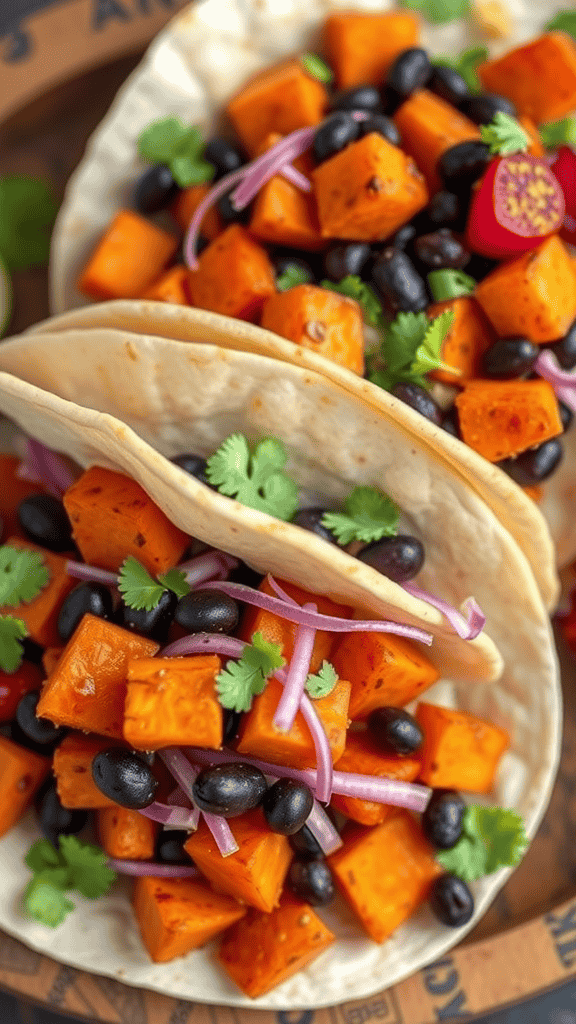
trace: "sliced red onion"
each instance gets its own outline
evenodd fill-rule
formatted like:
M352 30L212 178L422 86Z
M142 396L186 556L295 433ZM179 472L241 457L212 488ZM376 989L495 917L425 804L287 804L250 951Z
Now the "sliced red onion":
M209 550L177 566L177 570L184 573L188 584L192 587L198 587L208 580L219 579L227 579L231 571L239 565L238 560L226 553L215 550Z
M35 472L32 469L26 462L20 462L15 471L15 475L17 479L24 480L31 483L38 484L42 483L40 476Z
M312 145L316 128L301 128L291 133L280 141L262 156L248 165L247 172L242 182L231 195L231 201L236 209L241 210L247 206L265 183L282 171L285 166L301 155Z
M574 412L576 412L576 388L565 385L553 385L557 398L566 405Z
M471 640L478 636L485 626L486 618L481 609L473 597L467 599L462 605L465 615L445 601L432 595L408 581L402 585L403 589L414 597L426 602L442 612L458 636L466 640Z
M164 749L158 752L160 757L192 803L194 804L194 800L192 787L198 773L197 769L190 763L182 751L173 747ZM225 818L205 812L201 812L223 858L238 851L238 845Z
M269 585L276 595L278 597L285 602L293 606L299 607L298 602L288 595L286 592L269 573L266 578Z
M314 744L317 764L316 771L315 790L317 799L325 803L329 803L332 793L334 772L331 748L321 719L312 702L307 695L303 694L300 701L300 709L312 736Z
M240 658L247 643L238 639L220 634L198 633L181 638L166 647L161 653L161 657L183 657L196 654L216 654L229 658Z
M576 411L576 371L565 371L560 368L555 357L551 351L545 350L539 354L534 364L534 370L544 379L551 383L559 400L568 406L572 411Z
M108 858L108 867L120 874L141 877L196 878L200 877L200 873L194 865L175 865L163 863L156 863L143 861L127 860L116 858Z
M303 697L307 678L310 670L310 663L313 651L317 631L309 627L299 625L296 634L293 653L287 673L282 694L273 719L273 726L280 732L284 733L289 732L293 725ZM304 610L317 611L317 605L313 603L308 603L303 606Z
M191 807L192 805L189 799L180 786L177 786L168 796L166 802L171 806Z
M219 851L224 858L236 853L239 849L238 844L225 818L206 812L201 813L218 847Z
M341 837L327 814L320 804L315 800L313 808L305 824L312 834L320 846L325 856L327 856L340 848L343 844Z
M291 164L284 165L280 172L281 176L304 192L310 192L312 188L311 183L307 177Z
M27 437L25 444L26 453L24 461L31 471L53 496L60 498L65 491L74 483L75 476L63 458L52 450L37 440Z
M195 271L198 266L198 260L196 254L196 244L202 222L206 213L222 196L226 194L235 183L240 181L245 177L246 169L242 168L223 177L209 192L197 207L189 224L184 241L184 255L185 261L190 270Z
M195 812L197 809L181 806L174 806L157 802L155 802L139 811L142 815L165 826L172 828L186 830L196 830L198 823L198 816Z
M65 573L74 578L85 581L102 583L107 586L117 587L119 579L118 574L76 561L70 560L66 560Z
M421 642L429 646L433 641L432 635L419 628L384 620L354 620L325 615L315 612L306 611L299 606L289 606L287 602L255 590L242 584L225 581L213 581L204 585L204 589L215 589L248 604L268 610L289 621L329 632L373 632L390 633Z

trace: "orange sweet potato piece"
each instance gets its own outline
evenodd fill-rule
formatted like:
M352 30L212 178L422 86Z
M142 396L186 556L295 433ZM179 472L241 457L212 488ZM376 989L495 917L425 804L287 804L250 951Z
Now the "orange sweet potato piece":
M7 543L4 538L16 536L26 539L18 519L17 510L20 502L32 494L45 493L45 488L40 484L21 479L15 474L22 461L15 456L0 453L0 519L3 526L2 533L3 543Z
M171 207L171 213L183 232L187 231L190 221L198 206L208 194L212 186L203 184L189 187L180 191ZM223 230L223 224L216 207L210 207L203 220L200 229L200 234L210 242Z
M98 833L101 845L108 856L114 858L134 860L148 860L153 858L155 849L155 842L159 827L155 822L136 811L118 805L99 809L96 817Z
M427 90L423 89L415 92L403 103L394 115L393 119L402 137L402 147L415 161L426 180L432 194L442 187L441 180L436 171L436 166L439 159L446 150L462 142L480 139L480 132L476 125L443 99Z
M332 655L332 662L340 677L349 680L352 686L349 713L352 720L365 718L376 708L388 705L403 707L439 679L439 673L426 656L416 645L402 638L382 633L352 633L344 636Z
M326 244L320 233L315 199L312 192L306 193L279 174L268 181L260 190L255 200L250 225L250 232L263 241L278 245L313 251L321 250ZM293 162L295 168L310 179L313 165L308 153ZM270 133L259 147L258 156L278 143L282 137L279 133Z
M330 290L313 285L303 284L272 295L264 305L261 322L262 327L318 353L358 374L363 375L364 361L363 319L359 304L355 301Z
M14 608L1 608L0 613L14 616L23 620L27 626L30 637L41 646L57 645L61 642L57 627L57 620L61 605L65 598L76 585L78 581L67 575L65 570L66 559L28 541L12 536L5 542L11 547L39 552L49 573L49 581L34 600L29 603L23 603Z
M455 398L462 440L490 462L497 462L520 453L562 433L562 427L557 400L552 385L543 380L490 381L476 380L468 383L462 392Z
M330 14L324 23L324 48L330 65L334 71L338 87L345 89L366 83L380 85L386 73L400 52L418 44L420 24L418 18L406 11L381 14L344 11Z
M219 963L240 989L251 998L257 998L274 988L309 964L336 939L310 906L286 891L282 896L279 907L268 914L250 909L245 918L231 928L223 938L218 955Z
M154 575L163 573L176 564L189 543L189 536L172 524L165 514L151 499L140 485L125 475L95 466L87 470L64 495L64 504L73 527L73 535L85 561L116 572L127 556L132 555Z
M50 760L20 746L5 737L0 736L0 837L4 836L23 814L30 804L35 792L48 774L50 769Z
M265 137L271 132L277 132L285 136L298 129L315 125L320 122L328 105L328 95L323 85L308 75L300 61L293 59L261 72L238 92L228 104L226 111L238 135L249 154L254 154Z
M190 275L190 271L183 265L179 264L166 271L143 293L141 297L148 300L167 302L174 304L190 305L187 289Z
M518 120L522 127L528 135L530 140L527 151L531 155L541 157L546 155L545 147L542 143L538 129L532 120L526 116L519 116Z
M454 385L463 386L468 380L479 376L482 355L496 339L493 328L475 299L467 296L434 303L427 311L427 315L432 319L446 311L452 311L454 316L452 325L442 344L440 356L443 361L461 371L460 375L441 370L435 370L429 375L435 380Z
M10 722L15 716L17 706L22 696L31 691L39 690L43 679L43 675L39 668L31 662L23 661L15 673L10 674L0 671L0 723Z
M76 729L122 739L128 665L131 659L152 657L160 647L157 643L90 614L86 614L70 639L50 677L46 682L37 709L37 714L59 725L66 725Z
M321 232L324 238L339 238L360 241L375 241L387 238L427 205L429 196L425 180L411 157L377 133L370 133L319 165L313 173L314 186Z
M284 881L293 855L287 838L270 830L260 809L229 820L229 824L239 847L237 852L223 858L205 822L201 821L198 830L186 841L185 848L199 869L218 891L224 892L269 914L278 904Z
M216 678L221 668L221 659L214 655L198 655L185 658L140 658L129 663L124 725L124 738L135 749L154 750L169 746L198 746L218 749L222 746L223 714L216 690Z
M230 897L215 893L204 881L193 879L179 879L146 877L137 878L133 899L135 912L144 945L153 961L160 963L182 956L204 944L244 916L246 908Z
M576 105L576 52L572 38L562 32L554 31L542 35L534 40L483 63L476 69L485 90L503 95L512 100L520 114L528 116L537 124L558 119L572 111Z
M553 341L563 337L576 315L576 270L564 245L557 236L553 235L539 246L517 258L500 265L476 285L475 296L500 337L523 336L536 343Z
M509 736L504 730L471 714L420 702L416 712L416 718L424 733L424 742L421 752L421 763L420 780L432 787L452 788L477 793L489 793L492 788L496 769L501 756L510 744Z
M232 224L215 239L200 255L198 269L190 274L190 289L192 304L197 307L241 319L256 320L259 316L266 299L276 291L274 271L266 250L239 224Z
M315 768L317 762L314 743L309 729L300 710L297 714L292 728L286 733L280 733L274 728L273 720L282 692L282 685L272 677L263 693L255 698L251 710L243 716L237 748L238 752L246 754L277 764L301 768ZM351 684L340 678L331 693L313 702L315 710L320 718L329 741L334 762L340 757L345 747Z
M367 732L348 732L345 750L341 758L336 762L335 767L340 771L394 779L406 782L414 781L418 777L420 770L420 761L418 756L404 757L384 754L376 745ZM333 794L331 801L331 806L351 819L366 826L373 826L383 823L392 814L396 813L396 807L372 801Z
M78 281L78 290L93 299L100 300L119 298L137 298L158 278L175 254L178 246L177 238L131 210L119 210L103 235Z
M42 659L42 663L46 677L49 676L55 667L64 649L63 645L56 647L49 647L43 652Z
M93 809L118 806L114 802L104 795L93 781L91 768L94 757L101 751L113 746L120 745L115 740L85 735L81 733L71 733L57 746L53 760L53 768L59 799L63 806L70 809Z

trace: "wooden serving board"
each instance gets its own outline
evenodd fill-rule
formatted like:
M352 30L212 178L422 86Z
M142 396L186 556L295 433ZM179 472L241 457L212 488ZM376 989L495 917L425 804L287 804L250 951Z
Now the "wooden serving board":
M117 981L88 974L58 964L0 933L0 988L87 1020L118 1024L365 1024L373 1019L380 1024L431 1024L436 1021L474 1020L475 1016L520 1000L576 977L576 676L576 661L559 641L565 704L564 748L561 766L548 813L527 855L479 925L456 950L408 980L369 999L324 1010L275 1013L204 1006L129 988ZM81 13L108 12L101 28L111 30L114 42L88 59L47 71L43 88L24 88L26 75L8 75L13 69L0 54L0 173L28 173L45 177L61 197L67 179L80 159L87 138L107 110L120 84L140 59L138 51L183 2L167 0L0 0L0 44L17 46L17 31L27 33L32 49L17 60L33 61L36 32L41 16L49 20L67 14L60 29L68 34L66 47L73 48L70 26ZM17 333L48 315L46 270L30 270L14 274L15 304L10 333ZM85 70L119 52L133 54L103 68ZM46 93L46 85L70 75L70 69L83 75ZM20 83L8 99L7 80ZM120 40L122 24L135 34ZM18 12L19 18L8 23L7 10ZM22 109L22 102L32 94L37 98ZM25 16L42 8L42 12L27 22ZM122 8L130 13L131 21L118 13Z

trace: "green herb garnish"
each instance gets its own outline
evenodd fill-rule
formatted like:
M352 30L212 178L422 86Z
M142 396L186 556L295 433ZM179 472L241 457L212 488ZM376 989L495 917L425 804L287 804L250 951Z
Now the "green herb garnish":
M576 119L572 117L568 117L555 121L540 125L539 130L540 137L544 146L550 150L560 145L566 145L576 147Z
M16 607L23 603L29 603L36 598L49 581L49 573L43 562L41 554L30 550L16 548L4 544L0 548L0 607ZM20 642L28 635L28 628L22 619L9 615L0 617L0 670L10 674L17 670L22 660L23 650Z
M258 632L253 635L251 644L246 644L240 659L236 661L229 660L225 669L216 677L216 686L220 704L224 707L237 712L246 712L250 710L253 697L263 692L270 676L285 664L281 651L281 645L269 642Z
M442 301L472 294L476 286L476 280L460 270L445 269L430 272L427 276L427 281L434 301Z
M300 60L307 74L311 77L317 80L323 84L328 84L332 81L334 76L331 69L317 54L310 52L306 52L301 55Z
M400 313L387 327L379 351L369 361L369 380L384 389L391 391L397 383L412 383L424 387L429 386L425 374L438 368L453 373L459 372L441 360L440 355L442 344L452 325L454 316L452 311L446 311L431 321L424 313Z
M258 443L252 455L246 438L240 434L234 434L226 438L214 455L207 460L206 475L210 483L216 486L222 494L235 498L244 505L286 521L290 520L296 512L298 503L298 490L296 484L283 470L287 460L286 450L282 442L273 438L268 438Z
M459 18L465 17L468 13L470 0L401 0L401 6L406 7L419 13L433 23L438 24L444 24Z
M481 140L488 145L491 154L504 156L527 150L530 141L527 134L517 120L502 111L497 111L492 120L489 124L480 126Z
M276 278L276 286L278 291L282 292L301 284L309 283L312 279L311 273L304 268L294 263L287 266Z
M171 590L180 598L189 593L190 587L186 581L185 574L174 568L156 580L150 575L145 567L132 556L128 556L122 565L119 572L118 588L122 594L124 603L133 609L150 611L155 608L166 590Z
M374 542L386 536L395 536L397 532L400 510L389 497L376 489L366 486L356 486L344 501L344 512L326 512L321 519L322 525L333 533L341 545L346 545L356 540L366 543Z
M170 117L153 122L147 126L138 138L138 152L143 159L154 164L159 163L168 165L175 181L181 188L202 184L211 180L215 172L214 166L203 158L205 143L200 129L194 126L186 126L178 117Z
M470 91L475 94L481 92L481 85L477 73L477 67L488 58L488 49L483 46L476 46L463 51L461 54L454 58L448 55L442 55L434 59L433 64L438 65L447 66L452 68L463 77Z
M308 675L305 686L307 692L310 697L314 699L320 699L330 694L338 681L338 674L330 662L324 660L317 674L312 674Z
M34 843L25 858L26 865L33 871L33 877L27 887L24 896L24 904L28 914L49 927L57 927L74 908L74 904L64 896L67 890L73 889L88 898L95 899L107 893L117 875L108 866L106 854L98 847L81 841L74 836L61 835L59 841L59 851L48 840L42 839Z
M528 842L522 818L514 810L497 807L484 807L480 805L473 805L465 809L463 820L463 830L461 838L453 848L436 853L436 858L446 870L467 881L473 881L500 869L517 865L522 858Z
M364 319L367 324L375 328L381 328L383 324L383 316L381 304L372 288L357 275L348 275L338 283L327 280L321 281L321 287L341 294L357 301L362 309Z
M57 206L49 187L42 181L27 175L9 175L0 178L0 254L3 262L9 270L14 270L45 265L48 261L50 242L50 233L57 211Z
M28 635L28 629L23 620L9 616L0 616L0 669L9 674L16 672L20 665L23 657L23 649L20 642Z
M544 30L547 32L556 30L565 32L576 39L576 11L572 10L564 10L559 12L545 25Z

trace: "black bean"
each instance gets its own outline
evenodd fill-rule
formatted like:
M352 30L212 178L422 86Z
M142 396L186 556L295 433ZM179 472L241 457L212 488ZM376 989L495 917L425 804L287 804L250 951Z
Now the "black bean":
M231 194L236 186L232 186L230 191L221 196L216 205L222 221L227 225L234 223L247 224L251 216L251 204L241 210L236 209L231 200Z
M291 522L331 543L337 543L336 537L329 529L322 525L321 521L327 510L320 508L312 508L299 511Z
M51 551L66 551L72 547L72 534L71 525L62 501L50 494L34 494L20 501L17 513L19 522L27 537L34 542Z
M371 566L379 572L398 583L407 582L415 577L423 566L425 554L424 549L420 541L413 537L406 535L399 535L395 537L384 538L369 545L361 550L356 557L361 561Z
M566 370L570 370L576 367L576 321L574 321L563 338L549 347L556 357L561 368Z
M110 590L102 584L91 582L84 582L75 587L67 596L62 603L58 616L57 627L60 638L66 642L70 639L83 617L87 613L105 620L111 620L113 616L113 602Z
M399 130L391 119L383 114L375 114L365 120L360 122L360 136L363 137L368 134L375 133L379 134L391 144L397 147L401 146L401 138Z
M430 904L433 912L442 923L451 927L459 927L467 923L474 914L474 902L470 890L464 881L451 874L443 874L434 881L430 895Z
M271 261L274 268L274 273L276 278L295 267L305 279L302 283L310 283L315 281L315 275L313 270L308 261L294 255L279 254L273 257Z
M134 205L137 211L143 214L151 214L168 207L178 192L178 187L168 166L163 164L157 164L146 170L136 183L134 194Z
M190 633L220 633L231 634L236 629L239 619L239 610L237 602L227 595L211 590L203 590L199 588L190 592L179 600L174 616L176 623Z
M464 813L466 806L461 796L457 791L449 789L434 789L428 804L422 816L422 827L425 835L432 844L439 849L449 849L456 845L462 834L462 825Z
M467 197L473 183L483 175L489 162L492 159L488 145L484 142L471 140L463 142L451 147L443 153L437 164L437 171L449 190L460 196Z
M36 710L40 696L40 692L32 691L27 693L20 699L16 711L16 722L27 738L40 746L52 745L63 739L67 732L66 728L57 726L47 719L36 717Z
M182 830L167 830L160 833L158 838L156 853L159 861L170 864L179 865L191 865L192 861L188 853L185 851L184 846L189 838L189 833Z
M448 227L452 227L457 224L462 227L462 201L457 195L445 189L442 189L433 195L425 212L429 223L433 228Z
M421 747L424 738L422 730L415 718L403 709L390 706L385 706L371 711L367 721L368 729L374 741L380 749L387 753L403 756L408 756L414 753Z
M181 454L183 455L173 457L171 461L182 469L202 482L209 485L209 482L206 476L206 470L207 460L199 456L192 454Z
M556 437L544 442L536 448L529 449L516 457L503 460L496 464L502 469L517 483L523 487L532 486L549 478L557 468L563 457L563 448L561 440Z
M167 640L170 627L173 621L178 602L176 594L170 590L164 590L156 606L150 610L132 608L122 602L121 606L120 623L125 629L164 644Z
M428 298L425 283L406 253L399 249L387 247L378 256L374 262L372 270L372 281L381 300L385 313L390 319L394 319L398 312L421 312L428 306Z
M215 167L215 173L213 181L216 181L227 174L237 170L243 165L244 159L240 152L225 139L221 137L215 136L208 141L204 150L204 159Z
M313 146L315 159L319 163L323 162L342 150L349 144L357 139L360 131L359 124L347 111L337 111L323 121L315 133Z
M456 405L452 405L443 415L441 426L446 432L457 438L461 437L459 424L458 411Z
M395 249L404 249L411 244L417 233L417 229L413 223L409 223L402 226L391 239L391 246Z
M229 818L238 816L256 807L261 803L267 788L266 778L260 770L247 763L239 762L232 764L223 764L204 769L198 774L192 788L194 800L202 810Z
M357 110L374 113L380 112L381 108L381 102L380 93L377 87L373 85L368 84L362 85L337 93L331 101L330 109L333 111L352 111Z
M473 254L471 259L466 269L466 273L470 276L474 278L477 282L482 280L498 266L498 262L488 257L477 254Z
M335 893L334 883L331 871L327 863L323 860L308 860L304 861L296 860L291 865L288 876L288 885L295 895L302 899L312 906L324 906L333 901Z
M330 245L324 256L324 272L329 279L335 282L339 282L348 275L360 276L370 257L371 251L369 244L361 242L343 242Z
M408 98L414 91L425 86L429 80L432 73L432 67L427 52L423 49L414 47L404 51L395 59L386 76L386 87L401 100Z
M226 746L230 745L237 737L243 713L234 711L223 707L223 744Z
M264 577L259 573L254 570L244 562L240 561L238 566L232 570L228 578L232 582L240 583L253 589L258 589Z
M92 764L92 777L99 790L110 799L122 806L132 809L142 809L150 805L154 800L158 783L144 759L136 753L122 748L112 747L99 752L94 758Z
M432 74L428 84L428 88L437 95L452 105L457 106L462 101L470 97L470 90L464 78L454 69L450 67L442 65L433 65Z
M298 832L304 825L312 810L314 803L314 798L310 788L303 784L288 778L281 778L268 788L263 798L262 805L264 816L272 831L284 835L292 835Z
M509 380L519 377L530 371L540 352L540 348L525 338L498 339L485 351L482 357L482 371L485 377L502 380Z
M305 825L298 831L290 836L290 844L295 851L301 857L306 857L310 859L323 859L324 855L322 848L308 827Z
M51 782L44 791L38 805L38 814L41 828L45 836L57 848L59 835L76 835L84 828L88 820L88 812L84 810L71 810L63 807L58 796L55 783Z
M392 390L392 394L438 426L442 425L442 411L441 409L426 389L415 384L409 383L401 383L394 386Z
M570 428L573 422L574 414L571 408L561 401L558 401L559 412L565 434Z
M458 105L463 114L478 124L487 124L492 121L496 113L500 111L513 117L517 117L517 111L515 106L511 101L504 97L496 94L486 93L482 93L477 95L464 98Z
M424 266L432 270L441 269L462 269L467 266L471 255L448 227L443 227L436 231L416 238L413 245L415 255Z

